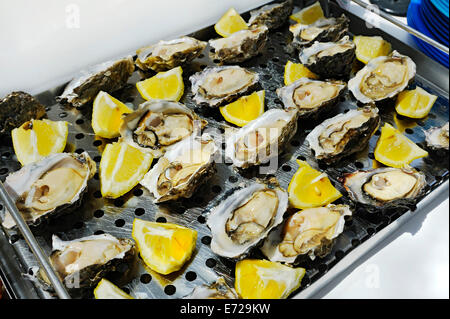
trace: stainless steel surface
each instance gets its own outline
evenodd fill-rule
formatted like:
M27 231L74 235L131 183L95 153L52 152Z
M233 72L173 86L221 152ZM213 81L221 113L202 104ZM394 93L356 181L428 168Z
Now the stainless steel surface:
M51 249L51 235L56 233L63 239L71 239L106 232L118 237L131 238L131 229L134 218L164 222L172 222L196 229L198 233L197 247L192 259L179 271L171 275L163 276L151 271L141 261L134 280L123 287L136 297L146 298L180 298L190 293L195 286L213 281L219 276L224 276L229 283L233 284L234 262L218 257L209 249L210 232L205 223L205 217L208 211L219 202L224 194L242 183L247 183L261 176L256 168L237 173L228 163L218 163L216 175L198 189L191 199L156 205L152 203L152 196L144 188L137 186L126 195L116 200L100 198L98 174L89 183L89 189L79 210L72 214L61 217L49 224L45 231L36 238L39 244L47 254ZM360 211L356 212L352 220L348 220L343 234L337 240L331 253L326 258L317 258L314 262L306 259L299 264L308 270L296 297L311 296L314 291L336 276L333 269L344 269L353 262L355 253L359 257L380 240L377 234L394 232L397 221L407 220L410 215L406 210L397 210L371 215ZM368 29L362 19L347 12L351 21L350 30L362 34L380 34L403 54L409 55L417 64L416 84L439 96L429 116L421 121L412 121L397 117L392 109L382 109L382 120L398 126L404 125L405 134L417 144L424 141L423 130L433 126L441 125L448 120L448 70L416 50L412 49L389 35L389 30ZM91 106L78 110L61 106L55 102L55 96L61 93L64 85L36 96L47 107L48 117L53 120L65 120L70 122L67 151L87 151L94 160L99 163L104 145L111 141L95 138L90 124ZM261 85L266 91L266 109L282 107L274 91L283 85L284 66L287 60L298 61L298 54L286 47L289 37L287 26L270 34L270 39L264 54L241 64L261 74ZM278 168L275 174L282 187L286 188L297 168L296 158L304 159L317 168L316 163L304 141L305 136L311 129L307 123L300 123L299 129L284 153L280 155ZM223 146L223 132L227 126L218 111L205 108L197 108L192 99L188 77L208 65L215 65L208 57L209 46L202 56L183 69L185 84L185 95L181 101L210 122L207 129ZM413 166L425 172L431 192L419 206L418 210L436 194L446 190L437 187L448 179L448 167L430 158L413 161ZM371 168L374 164L372 153L379 135L374 135L367 149L334 168L324 168L335 183L341 173L363 168ZM24 273L39 265L24 240L10 232L8 236ZM136 108L143 101L134 84L145 76L136 71L130 79L126 88L113 95ZM0 179L20 167L15 158L12 146L0 145ZM345 100L337 107L336 112L344 112L357 106L348 93ZM211 27L192 35L203 40L218 36ZM329 10L336 16L344 11L332 2ZM45 298L50 296L36 288L37 294ZM0 242L6 240L5 235L0 231ZM262 258L257 250L250 256ZM19 290L18 295L25 295L25 291ZM16 281L25 281L17 276Z

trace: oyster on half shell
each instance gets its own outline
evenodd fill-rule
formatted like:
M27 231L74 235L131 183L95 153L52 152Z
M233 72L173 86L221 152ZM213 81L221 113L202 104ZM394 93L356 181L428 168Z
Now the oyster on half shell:
M214 141L209 135L205 133L201 137L193 135L179 142L176 146L169 150L159 159L157 163L144 177L140 183L148 189L153 195L156 203L172 200L182 197L189 198L199 185L207 181L215 172L215 156L217 155L218 149Z
M435 154L439 156L444 157L449 155L449 121L441 127L435 127L431 128L425 132L426 140L426 144L429 149Z
M136 65L141 69L145 71L150 69L158 72L165 71L189 62L199 56L206 46L207 43L191 37L185 36L177 39L166 41L161 41L154 45L141 48L136 51L137 56Z
M194 95L194 99L197 104L205 104L211 107L216 107L226 103L232 102L241 96L255 89L258 85L259 75L239 66L222 66L218 67L206 67L203 71L196 73L189 78L192 84L192 92Z
M248 23L251 26L255 26L266 25L270 29L276 29L283 25L287 20L293 9L293 0L288 0L283 2L266 5L258 9L254 10L250 12L251 16Z
M298 115L300 119L316 119L327 113L330 113L338 101L345 91L346 86L346 82L336 81L327 82L302 78L287 86L277 89L277 93L286 108L294 107L298 109Z
M271 232L261 248L261 251L272 261L294 264L299 256L308 254L311 259L315 259L316 256L323 257L330 252L335 239L341 234L344 228L345 220L345 216L351 216L352 212L348 205L336 205L330 204L324 207L311 208L300 211L292 215L281 225Z
M329 164L337 161L352 154L360 151L366 147L371 137L377 128L380 122L380 118L376 107L367 107L351 110L346 113L342 113L326 120L316 127L307 135L306 140L314 153L316 160Z
M154 157L159 158L171 147L182 140L201 131L206 126L207 122L203 120L194 112L181 103L162 100L150 100L140 105L138 110L128 114L123 119L123 123L120 128L120 133L125 142L145 152L151 153Z
M396 50L389 56L381 56L373 59L353 77L348 83L348 87L358 101L362 103L367 103L376 102L392 98L405 89L414 78L416 73L416 66L412 59L404 55L399 54Z
M5 187L28 225L33 226L37 226L44 221L58 216L62 214L70 212L70 207L80 202L83 195L87 188L87 183L94 175L96 171L96 167L95 163L89 156L86 151L81 154L58 153L48 156L37 162L29 164L24 166L18 171L8 175L5 181ZM9 212L6 210L2 225L8 229L14 228L16 224Z
M211 231L212 237L211 248L213 252L220 256L231 258L242 258L255 246L266 237L269 232L283 221L283 216L288 206L288 195L286 191L278 186L277 181L272 181L268 183L255 182L246 187L236 190L229 196L221 201L219 205L212 209L207 218L207 224Z

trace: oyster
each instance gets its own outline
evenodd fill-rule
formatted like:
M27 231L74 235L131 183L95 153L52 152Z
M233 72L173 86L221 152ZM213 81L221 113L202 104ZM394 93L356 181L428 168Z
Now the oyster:
M373 59L352 78L348 83L348 87L358 101L362 103L367 103L380 101L394 97L408 86L409 82L414 79L416 71L416 66L412 59L406 56L400 54L394 50L390 56L381 56Z
M379 125L380 119L377 107L366 107L358 109L353 109L346 113L342 113L332 118L326 120L316 127L307 135L306 140L313 151L317 160L329 164L337 161L344 157L360 151L366 147L371 137Z
M192 93L197 104L205 104L211 107L216 107L225 103L231 102L253 90L258 86L259 75L239 66L222 66L218 67L209 67L191 76L190 80L192 84Z
M294 107L298 108L298 115L300 119L316 119L320 117L324 114L330 113L344 92L346 87L346 83L338 81L326 82L308 79L309 78L302 78L289 85L278 89L277 93L286 108Z
M145 71L150 69L158 72L165 71L189 62L199 56L206 46L207 43L191 37L184 36L180 38L168 41L161 41L157 44L141 48L136 51L137 56L136 65L141 69Z
M31 226L37 226L44 221L69 212L68 208L80 202L83 194L87 189L87 183L89 179L93 177L96 171L96 167L95 163L89 156L87 152L80 154L59 153L48 156L38 162L32 163L24 166L18 171L7 176L5 183L5 187L12 198L27 224ZM9 212L6 211L2 224L5 228L10 229L16 226L15 222Z
M52 239L52 252L49 258L51 263L64 284L71 292L75 292L94 287L104 276L113 271L119 271L121 269L122 277L126 278L132 271L136 262L136 252L134 242L129 239L119 239L109 234L103 234L85 237L70 241L64 241L54 235ZM39 274L41 279L47 283L49 282L44 272L41 270ZM123 267L126 271L122 271Z
M244 257L249 250L258 244L261 240L265 238L269 232L283 221L283 216L288 206L288 196L287 192L278 186L276 181L271 181L267 184L258 182L237 190L224 200L211 211L207 219L207 224L211 231L212 237L211 248L214 253L221 256L231 258L239 258Z
M261 250L271 261L283 262L293 264L297 260L298 256L308 254L311 259L315 259L316 256L323 257L330 252L335 239L343 232L345 221L345 216L351 216L352 212L348 205L336 205L330 204L325 207L311 208L303 210L292 215L279 227L269 234L269 237L265 240Z
M46 113L45 108L39 101L29 94L24 92L19 91L17 92L13 92L9 94L2 99L0 99L0 135L4 134L9 135L13 129L20 126L24 123L33 119L41 119Z
M351 173L345 174L343 180L343 184L349 195L352 200L368 208L384 209L386 208L404 206L409 207L415 204L418 197L424 193L426 184L425 175L410 167L398 168L385 167L364 171L358 171Z
M349 19L343 14L338 18L322 18L309 25L298 23L289 27L290 32L292 33L294 38L292 43L296 47L300 49L303 47L307 47L311 45L316 41L321 42L336 42L348 33Z
M277 3L266 5L256 10L250 12L251 16L248 23L250 26L254 26L265 25L270 29L277 29L285 23L292 12L293 8L293 0L289 0L281 3Z
M137 148L150 153L157 158L161 157L167 149L191 135L199 133L208 122L199 118L198 115L181 103L162 100L151 100L140 105L138 110L128 114L123 118L123 122L120 128L120 133L125 142Z
M234 166L241 168L246 168L250 166L257 165L268 162L272 158L278 155L280 151L296 132L298 111L296 108L290 108L285 110L281 109L270 109L254 120L253 120L229 136L226 140L225 156L233 162Z
M303 64L310 70L321 77L326 79L331 78L345 78L349 76L352 68L353 62L356 56L355 51L357 46L351 41L347 35L337 42L316 42L308 48L304 48L300 53L299 58L302 64Z
M57 102L70 104L75 107L80 107L93 100L101 90L110 93L124 87L135 68L132 56L128 56L128 57L113 61L108 61L91 67L86 70L81 71L79 75L67 84L62 94L57 98Z
M449 121L441 127L435 127L431 128L425 132L426 140L426 144L428 148L435 154L440 157L444 157L449 155Z
M265 26L260 26L254 29L242 30L234 33L228 37L209 41L210 46L214 49L214 53L211 53L211 59L217 59L223 63L233 63L245 61L261 53L264 48L268 38L268 28Z
M184 297L184 299L239 299L234 289L230 288L225 281L223 277L219 277L216 282L210 285L202 285L195 288L188 296Z
M215 173L215 159L218 149L213 139L207 134L203 134L203 136L192 136L181 141L173 148L165 153L163 157L159 159L157 163L144 177L140 183L148 189L153 194L156 203L176 199L180 197L191 197L196 188Z

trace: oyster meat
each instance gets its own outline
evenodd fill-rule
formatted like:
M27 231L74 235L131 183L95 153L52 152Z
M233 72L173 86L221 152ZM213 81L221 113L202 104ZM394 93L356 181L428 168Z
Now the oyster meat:
M87 189L87 183L89 179L93 177L96 171L96 167L95 163L89 156L87 152L80 154L59 153L48 156L37 162L23 166L20 170L9 175L5 181L5 187L12 198L27 224L31 226L37 226L42 222L50 218L54 218L64 213L71 212L68 208L80 202L83 194ZM15 222L9 212L6 211L2 224L5 228L10 229L16 226Z
M356 54L355 55L356 45L349 39L348 35L336 42L314 42L314 44L309 47L303 49L300 53L299 58L302 64L303 64L309 69L323 79L337 78L345 78L349 77Z
M199 118L197 114L182 104L181 103L162 100L151 100L140 105L138 110L128 114L123 118L123 122L120 128L120 133L125 142L145 152L151 153L154 157L158 158L162 156L168 148L172 147L182 140L201 131L207 122Z
M250 12L251 16L248 23L251 26L255 26L266 25L270 29L276 29L283 25L291 14L293 9L293 0L289 0L283 2L266 5L256 10Z
M240 258L245 256L249 251L252 248L265 238L269 232L283 221L283 216L288 206L288 196L287 192L278 186L276 181L271 181L267 184L258 182L252 184L244 188L236 190L211 211L207 219L207 224L211 231L212 237L211 248L214 253L221 256L231 258Z
M184 297L184 299L239 299L234 289L230 288L225 281L223 277L219 277L216 282L210 285L202 285L195 288L188 296Z
M308 254L311 259L315 259L316 256L320 257L324 257L330 252L335 239L343 232L345 221L345 216L351 216L352 212L348 205L336 205L330 204L324 207L312 208L303 210L292 215L281 225L271 232L261 248L261 250L271 261L282 262L293 264L297 260L298 256Z
M367 107L351 110L346 113L342 113L326 120L316 127L307 135L306 140L313 151L316 159L326 164L330 164L339 160L342 158L363 150L367 146L370 139L373 134L378 127L380 120L377 107Z
M426 144L429 149L434 153L443 157L448 156L449 152L449 121L441 127L435 127L431 128L425 132L426 140Z
M206 46L207 43L191 37L184 36L180 38L168 41L161 41L157 44L141 48L136 51L137 56L136 65L141 69L145 71L150 69L158 72L165 71L189 62L199 56Z
M246 168L268 162L272 158L277 156L286 144L296 132L297 128L297 120L298 112L297 108L291 108L287 109L270 109L254 120L253 120L229 136L226 140L225 157L232 161L235 167Z
M115 91L124 87L135 68L132 56L129 56L118 60L109 61L93 66L85 70L81 71L79 75L69 82L65 88L63 93L56 100L61 103L67 103L75 107L80 107L93 100L101 90L110 93Z
M343 180L343 184L349 195L352 200L368 208L383 209L393 207L405 206L408 207L415 204L418 197L424 193L426 184L425 175L410 167L398 168L385 167L364 171L358 171L351 173L345 174Z
M283 103L285 108L293 107L298 109L298 115L300 119L317 119L323 115L331 113L333 108L345 91L346 86L346 82L336 81L328 82L313 80L306 78L302 78L289 85L278 89L277 94Z
M348 83L348 87L358 101L362 103L368 103L380 101L392 98L405 89L414 78L416 73L416 66L412 59L406 56L400 54L394 50L390 56L381 56L373 59L353 77Z
M299 49L312 45L315 41L322 42L336 42L348 33L349 19L343 14L337 18L322 18L309 25L298 23L289 27L290 32L293 34L293 45Z
M259 84L259 75L239 66L222 66L218 67L208 67L201 71L189 77L192 84L192 93L197 104L205 104L211 107L216 107L233 101L255 89Z
M180 197L190 198L198 186L208 180L215 172L215 157L219 151L213 139L206 133L201 136L192 136L183 140L170 150L167 151L163 157L159 159L157 163L144 177L140 183L148 189L153 195L156 203L170 200L174 200Z
M264 48L268 38L268 29L265 25L251 29L238 31L228 37L208 41L210 45L214 50L214 52L210 54L212 59L216 59L223 63L236 63L245 61L261 53Z

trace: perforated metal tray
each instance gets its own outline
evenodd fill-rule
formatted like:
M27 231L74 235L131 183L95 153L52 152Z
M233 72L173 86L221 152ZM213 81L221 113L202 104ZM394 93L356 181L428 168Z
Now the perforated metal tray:
M209 209L219 203L225 192L260 176L256 168L237 173L228 163L218 163L216 175L198 189L192 198L158 205L153 204L151 195L142 187L138 186L118 200L102 199L99 189L98 173L89 183L89 189L79 210L73 214L62 217L50 224L45 232L36 237L46 253L51 252L51 235L55 233L64 239L72 239L106 232L118 237L131 238L131 229L134 218L163 222L168 221L193 228L198 231L198 240L195 252L191 260L178 272L165 276L160 275L145 267L141 260L135 279L122 288L136 297L145 298L180 298L190 293L195 286L213 282L219 276L224 276L232 286L234 273L234 262L213 254L209 246L211 233L205 223L205 216ZM345 230L337 239L332 251L328 256L311 261L307 258L299 264L307 270L301 286L292 296L310 296L319 284L315 284L320 279L320 286L332 279L331 273L356 258L354 252L358 251L358 256L392 230L398 219L404 220L410 218L405 209L398 209L379 214L369 214L361 210L355 212L353 218L346 221ZM392 109L382 110L382 120L402 129L408 138L417 143L424 142L424 130L434 126L439 126L448 121L448 70L444 68L427 57L390 36L388 30L368 29L363 20L346 11L351 21L350 31L356 34L380 35L391 43L395 49L410 56L417 63L417 76L413 86L418 85L439 96L429 116L425 120L413 121L398 117ZM298 54L287 46L290 35L287 25L270 34L270 39L263 54L241 65L261 74L261 86L266 92L266 109L279 108L283 106L274 91L283 85L284 66L287 60L298 61ZM38 265L24 240L14 233L8 233L0 229L0 266L5 280L16 298L50 298L51 296L21 276L21 272L26 273ZM65 120L69 122L68 151L82 152L86 150L96 162L100 162L102 149L108 141L95 138L90 124L91 108L70 109L56 103L55 97L62 92L64 85L36 96L47 108L48 119ZM304 159L317 168L315 162L303 140L312 127L300 122L298 131L283 154L279 156L279 167L275 174L282 187L286 188L297 168L296 159ZM203 55L184 68L185 94L181 102L208 120L210 129L215 128L214 137L220 142L227 125L218 111L197 107L193 101L188 78L191 74L215 63L208 58L209 46ZM429 157L414 161L411 165L425 173L430 192L423 201L431 200L436 193L436 188L448 180L448 167L441 161ZM371 140L367 149L332 168L322 167L335 182L341 173L355 170L373 168L373 150L379 135L379 130ZM8 174L20 168L9 141L5 140L0 145L0 177L3 181ZM144 76L137 70L129 80L126 88L112 94L123 101L130 103L136 108L143 101L134 84ZM203 41L216 37L213 27L209 27L191 35ZM357 106L347 93L346 99L337 106L336 113L344 112ZM344 10L331 2L330 10L333 15L340 15ZM257 249L251 257L262 258ZM244 16L248 20L248 12Z

